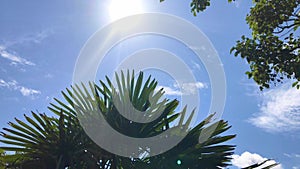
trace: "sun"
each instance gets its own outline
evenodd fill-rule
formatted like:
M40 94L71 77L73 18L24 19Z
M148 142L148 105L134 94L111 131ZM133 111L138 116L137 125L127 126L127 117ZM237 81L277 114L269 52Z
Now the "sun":
M109 6L109 15L111 20L113 21L127 16L136 14L144 12L143 11L143 9L142 5L141 0L111 0L111 2Z

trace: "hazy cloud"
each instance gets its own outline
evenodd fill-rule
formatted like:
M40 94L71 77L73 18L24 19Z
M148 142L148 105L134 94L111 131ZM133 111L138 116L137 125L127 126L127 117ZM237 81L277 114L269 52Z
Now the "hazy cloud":
M192 61L192 65L193 69L200 70L201 70L201 68L200 64L194 61Z
M51 30L44 30L33 34L29 34L28 36L23 37L22 41L25 42L27 41L28 42L40 43L51 34L54 32Z
M291 88L290 85L283 85L283 86L275 88L263 93L260 97L262 98L262 103L260 106L260 111L253 116L249 121L254 125L267 131L272 132L283 132L292 131L300 129L300 91L295 88Z
M49 73L48 73L44 75L45 78L50 79L54 77L54 75Z
M2 79L0 79L0 87L4 87L12 90L18 91L24 96L32 96L36 95L41 94L41 92L37 90L29 88L19 85L18 85L17 81L13 80L12 81L8 81L8 82Z
M240 155L232 155L232 165L236 166L240 168L246 167L254 164L263 162L264 161L268 159L261 156L260 155L255 153L251 153L246 151ZM270 160L260 167L255 169L262 169L262 168L275 163L277 162L273 160ZM273 169L283 169L282 165L278 165L272 168Z
M10 46L18 44L29 43L40 43L50 35L53 34L54 31L51 29L45 29L47 30L38 31L40 32L29 33L19 37L12 41L8 41L4 44L7 46Z
M290 153L292 154L286 153L282 154L287 157L288 159L289 157L289 161L296 161L297 164L293 164L295 165L291 168L294 169L300 169L300 162L299 164L300 158L300 154Z
M284 157L285 156L289 158L300 158L300 154L292 154L284 153Z

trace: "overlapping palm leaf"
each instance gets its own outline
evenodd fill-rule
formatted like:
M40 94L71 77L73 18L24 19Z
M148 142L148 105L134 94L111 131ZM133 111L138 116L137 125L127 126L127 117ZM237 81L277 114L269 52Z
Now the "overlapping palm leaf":
M128 70L126 76L122 71L120 75L116 75L116 86L106 76L106 82L100 81L99 85L93 83L70 86L72 87L61 93L66 101L62 101L55 99L57 103L51 103L48 109L56 115L52 117L45 114L32 113L31 117L25 116L25 122L18 119L14 123L10 122L11 128L4 128L2 134L3 139L0 141L5 144L1 149L7 151L16 152L9 155L5 155L5 165L15 168L38 168L42 169L65 168L100 168L113 169L118 168L127 169L154 168L158 169L163 168L207 168L211 169L229 166L230 156L233 152L234 146L221 144L235 137L233 135L221 136L221 134L230 128L227 123L221 120L211 124L212 115L193 128L189 128L190 123L193 112L190 112L190 117L186 118L186 107L179 113L175 111L179 103L177 100L162 99L163 93L163 89L157 90L157 81L149 77L145 80L142 72L135 78L134 72L130 73ZM162 133L169 129L184 130L189 132L185 138L177 145L172 149L162 154L151 157L146 156L136 159L118 156L104 150L93 142L84 131L84 129L80 124L78 116L82 119L103 117L116 131L128 136L142 138L151 137ZM156 111L161 112L156 119L148 123L143 123L135 122L123 116L119 110L127 112L128 118L132 114L133 108L141 112L146 112L146 117L151 117L156 115ZM134 105L128 109L128 104ZM180 164L176 163L179 159ZM100 112L102 116L98 116ZM148 150L144 150L146 154Z
M19 167L24 168L52 168L63 168L66 166L74 166L87 165L82 163L82 162L86 160L89 156L86 149L91 142L74 119L66 116L61 112L59 118L51 117L44 114L37 114L32 111L32 117L25 116L26 122L16 119L15 123L10 122L11 129L7 128L2 129L6 132L1 134L4 138L1 142L11 146L0 147L7 151L18 152L14 154L5 156L6 160L8 161L7 166L13 168Z

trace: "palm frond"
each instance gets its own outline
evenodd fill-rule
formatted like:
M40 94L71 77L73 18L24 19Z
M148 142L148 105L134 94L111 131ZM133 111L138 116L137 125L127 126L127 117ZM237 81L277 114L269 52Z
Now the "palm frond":
M99 85L92 82L86 84L74 85L62 92L65 101L55 99L56 103L50 103L49 110L54 114L54 118L44 114L37 114L32 112L31 117L25 116L25 122L15 118L15 122L9 122L10 128L4 128L1 134L3 138L0 141L6 145L0 148L6 151L14 151L17 153L6 156L8 165L26 168L62 168L66 167L73 168L104 168L109 169L158 168L209 168L209 169L225 167L229 165L231 155L233 154L234 146L223 144L223 143L235 137L232 135L221 135L230 128L227 122L221 120L210 125L213 115L208 117L196 126L191 129L189 126L194 112L187 112L186 106L182 111L176 112L175 110L180 103L176 100L161 99L164 93L162 89L157 90L157 81L150 76L144 80L144 72L140 72L136 79L134 72L127 71L126 73L116 74L116 86L107 76L105 81L99 81ZM145 138L155 136L171 129L173 136L181 136L181 131L188 132L184 139L172 149L162 154L156 156L137 159L117 156L111 153L106 151L97 145L88 137L80 123L79 118L88 120L88 118L99 118L102 117L117 131L125 135L138 138ZM146 123L139 122L152 117L153 121ZM134 119L136 113L144 114L138 118ZM126 117L120 112L121 111L126 111ZM180 159L180 164L176 163ZM144 150L146 154L148 150Z

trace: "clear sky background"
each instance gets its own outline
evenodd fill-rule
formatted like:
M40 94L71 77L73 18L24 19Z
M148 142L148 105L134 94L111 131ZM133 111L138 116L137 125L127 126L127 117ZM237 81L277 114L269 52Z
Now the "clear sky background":
M112 8L112 0L92 0L88 1L80 0L26 1L9 0L1 0L0 6L0 127L8 127L7 122L12 121L14 117L22 119L24 113L28 114L32 111L48 112L47 107L54 97L61 98L60 92L72 84L72 77L75 63L81 49L90 36L98 30L124 14L118 16L112 12L119 7L116 5ZM135 3L128 0L131 6L123 5L121 10L139 5L137 12L160 12L179 16L189 21L201 29L208 37L218 52L224 66L227 83L227 98L224 112L222 118L229 121L232 126L228 134L237 134L236 138L229 143L237 145L234 157L233 165L241 167L256 162L260 162L265 158L270 158L282 164L276 168L295 169L300 169L300 92L289 87L290 83L283 84L261 92L252 80L248 80L244 72L248 70L248 66L245 61L230 54L229 50L243 34L250 36L251 33L245 21L245 17L252 5L248 0L238 0L234 3L229 4L226 0L216 0L211 2L211 6L204 12L195 17L190 12L189 1L171 0L161 3L156 0L150 1L142 0ZM200 104L200 112L207 113L210 102L210 87L208 75L202 63L195 59L192 53L184 48L179 48L180 44L164 37L146 35L125 41L113 48L107 56L101 69L105 70L98 73L99 79L105 74L111 72L121 59L136 50L151 47L158 47L176 53L186 62L197 76L198 83L188 87L200 91L201 100ZM161 82L159 86L164 86L169 97L175 99L178 95L178 89L171 79L166 78L164 74L157 74L156 78ZM193 90L181 92L195 92Z

